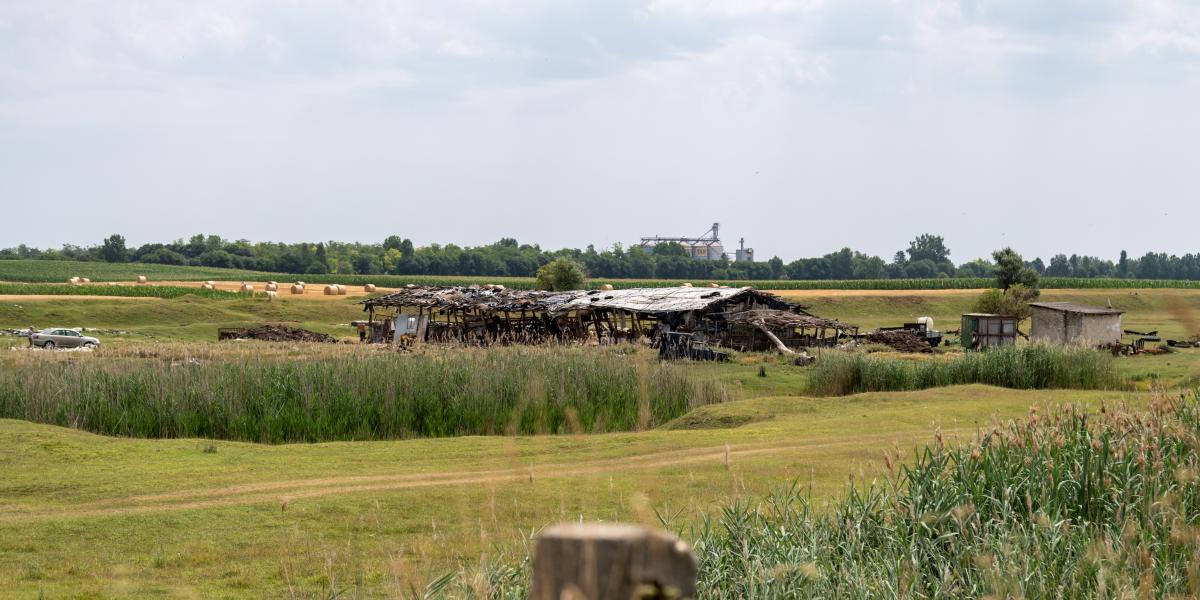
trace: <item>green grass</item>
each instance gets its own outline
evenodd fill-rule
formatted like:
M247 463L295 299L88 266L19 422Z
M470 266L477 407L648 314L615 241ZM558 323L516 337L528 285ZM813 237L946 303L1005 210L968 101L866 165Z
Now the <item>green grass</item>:
M602 350L574 347L548 348L513 347L484 350L431 350L409 355L337 352L301 360L243 355L230 361L136 362L106 359L102 356L49 361L36 357L0 371L0 417L74 427L102 434L154 438L202 438L274 443L542 433L591 433L648 429L680 416L699 405L725 400L725 392L717 383L691 377L684 366L649 361L631 347Z
M533 278L480 276L313 274L290 274L204 267L132 263L114 263L79 261L0 260L0 281L29 282L65 282L72 277L86 277L96 282L111 281L131 281L141 274L153 281L201 281L210 279L263 281L267 280L288 281L299 279L312 283L374 284L387 287L398 287L409 284L425 285L463 285L498 283L521 290L533 287ZM728 280L721 283L733 286L749 286L761 289L796 290L909 290L976 289L993 286L993 280L982 278L915 278L911 279L844 280ZM1182 289L1200 289L1200 281L1168 280L1088 279L1045 277L1040 285L1044 288L1150 289L1155 288ZM686 281L696 283L708 282L703 278L684 280L649 279L611 279L597 278L588 282L592 288L608 282L618 288L676 286Z
M174 298L190 296L212 299L228 299L252 297L264 297L262 293L246 293L218 290L213 290L196 287L149 285L128 286L52 284L10 283L0 282L0 295L18 295L93 296Z
M898 360L893 356L865 355L860 353L826 352L810 369L808 387L810 393L821 395L841 395L873 391L904 391L946 386L979 383L1017 389L1119 389L1129 386L1114 371L1112 356L1096 350L1036 344L1023 344L977 352L961 353L949 358L924 360Z
M173 341L216 341L218 328L248 326L266 323L283 323L342 337L351 337L355 333L348 323L365 316L355 299L295 299L284 296L272 301L241 296L214 300L190 294L176 298L148 301L135 301L120 298L106 299L73 299L69 296L51 300L7 300L0 303L0 328L49 327L80 327L126 331L126 336L100 335L105 345L156 340Z
M881 451L924 444L934 423L949 440L988 427L992 419L1020 418L1034 404L1072 402L1113 404L1127 395L1113 392L1021 391L973 386L900 393L882 393L831 399L790 397L731 402L704 409L719 420L725 413L756 416L741 427L592 435L475 437L268 446L235 442L112 438L22 421L0 420L0 588L13 597L199 597L254 598L288 596L394 597L450 571L481 574L524 555L529 536L547 523L585 519L656 523L654 511L677 516L672 524L687 528L729 504L754 502L780 483L799 479L817 500L839 496L850 473L858 480L882 474ZM28 578L30 564L37 564L40 578ZM495 474L486 480L464 475L479 472Z

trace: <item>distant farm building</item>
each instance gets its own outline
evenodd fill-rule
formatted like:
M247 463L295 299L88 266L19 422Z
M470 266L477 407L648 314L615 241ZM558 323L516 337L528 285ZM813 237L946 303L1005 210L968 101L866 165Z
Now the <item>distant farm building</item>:
M696 260L705 260L716 261L726 257L725 249L719 237L719 223L713 223L712 227L699 237L667 237L657 236L641 238L637 246L644 252L652 255L660 244L672 243L680 245L690 257ZM734 259L739 262L754 262L754 248L745 248L744 238L741 238Z
M1102 307L1097 307L1067 302L1038 302L1030 304L1032 309L1031 339L1038 342L1093 347L1103 346L1121 342L1122 329L1121 324L1123 311Z
M961 346L967 349L982 349L992 347L1015 345L1017 330L1017 317L983 313L967 313L962 316L960 332L961 336Z
M496 286L415 286L361 302L369 316L371 342L382 343L462 343L476 345L538 343L549 341L592 341L603 344L629 340L657 340L665 333L686 334L698 341L744 350L764 350L773 347L772 335L789 347L832 346L842 333L856 330L853 326L811 316L800 306L752 288L714 288L680 287L555 292L514 290Z

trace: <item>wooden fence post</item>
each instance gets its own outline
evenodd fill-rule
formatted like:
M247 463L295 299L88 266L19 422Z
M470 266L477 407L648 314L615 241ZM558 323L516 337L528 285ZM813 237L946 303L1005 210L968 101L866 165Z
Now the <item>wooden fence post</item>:
M697 560L686 543L667 533L636 525L591 523L558 525L548 528L539 536L534 555L530 600L579 600L688 599L696 597Z

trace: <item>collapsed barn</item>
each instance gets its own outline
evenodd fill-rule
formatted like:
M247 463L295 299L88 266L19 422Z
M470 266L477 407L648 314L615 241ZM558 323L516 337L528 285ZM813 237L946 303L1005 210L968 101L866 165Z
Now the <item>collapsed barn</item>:
M768 350L782 344L792 348L835 345L842 334L856 331L855 327L808 314L803 307L751 288L708 288L680 287L556 292L513 290L498 286L412 286L390 294L361 302L368 315L370 342L400 344L423 342L483 345L543 343L549 341L610 343L645 339L656 340L666 332L685 333L699 341L745 351Z

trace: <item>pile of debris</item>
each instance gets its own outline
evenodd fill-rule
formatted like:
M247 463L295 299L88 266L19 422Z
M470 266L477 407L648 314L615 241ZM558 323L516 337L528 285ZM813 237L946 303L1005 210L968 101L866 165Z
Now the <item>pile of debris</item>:
M900 352L917 353L933 353L933 347L923 338L907 330L883 330L862 334L858 337L859 341L882 344Z
M276 342L301 342L338 343L337 339L329 335L299 328L282 325L272 325L268 324L250 328L223 328L218 331L218 340L258 340Z

